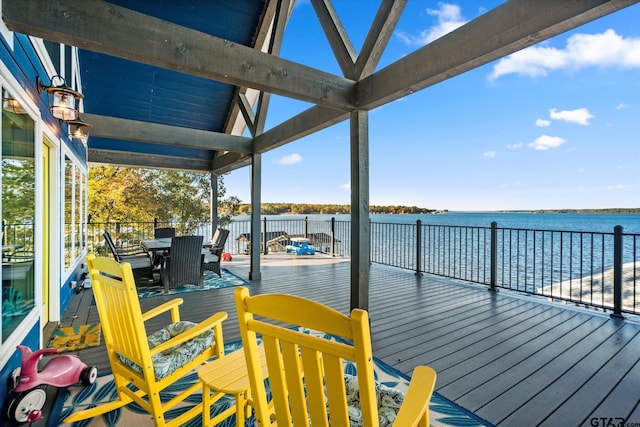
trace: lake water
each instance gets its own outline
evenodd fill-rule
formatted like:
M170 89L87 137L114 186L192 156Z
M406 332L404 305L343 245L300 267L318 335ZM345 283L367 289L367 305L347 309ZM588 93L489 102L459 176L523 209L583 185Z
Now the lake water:
M490 227L492 222L497 222L499 228L513 228L545 230L583 231L612 233L615 226L619 225L623 227L623 233L640 234L640 214L553 213L503 212L448 212L437 214L374 214L370 216L373 222L415 224L417 220L421 220L423 225L446 225L457 226ZM267 219L302 219L306 217L315 220L330 220L333 216L338 221L350 221L350 215L267 215ZM249 219L249 216L239 216L238 220Z

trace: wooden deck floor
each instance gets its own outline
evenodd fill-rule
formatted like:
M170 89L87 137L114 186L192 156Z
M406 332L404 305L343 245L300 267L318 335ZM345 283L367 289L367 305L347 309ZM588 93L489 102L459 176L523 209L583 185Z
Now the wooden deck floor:
M429 275L417 276L408 271L374 265L371 269L370 311L374 355L409 375L415 366L426 363L438 372L436 391L490 422L502 426L585 426L606 424L591 424L591 418L624 419L628 423L640 423L640 323L634 319L616 320L601 312L568 306L502 291L494 293L483 287ZM349 307L349 262L325 263L319 260L299 259L298 265L287 262L265 263L262 268L262 280L249 284L251 293L284 292L311 298L347 313ZM230 314L224 328L225 342L240 339L233 303L233 287L213 291L182 294L184 319L198 321L222 309ZM74 297L61 322L61 326L99 322L90 290L86 290ZM85 363L97 365L101 371L109 371L104 347L78 352ZM248 277L248 265L234 261L223 266L243 277ZM156 306L170 297L155 297L141 300L143 310ZM168 319L155 320L150 328L160 327Z

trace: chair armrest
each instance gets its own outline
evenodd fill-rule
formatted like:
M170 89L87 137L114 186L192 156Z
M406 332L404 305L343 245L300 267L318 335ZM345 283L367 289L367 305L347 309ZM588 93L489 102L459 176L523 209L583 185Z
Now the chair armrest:
M222 322L227 319L228 315L227 312L218 312L191 328L151 349L151 355L157 354L179 345L201 334L207 330L213 329L214 333L214 341L218 350L217 357L221 357L224 353L224 342L222 332Z
M425 366L419 366L414 369L408 389L401 407L394 422L395 425L413 427L417 426L428 427L428 419L429 403L435 386L436 378L436 373L431 367Z
M146 321L158 315L171 310L171 318L173 323L180 321L179 307L183 302L183 298L176 298L162 304L147 311L142 314L143 321Z

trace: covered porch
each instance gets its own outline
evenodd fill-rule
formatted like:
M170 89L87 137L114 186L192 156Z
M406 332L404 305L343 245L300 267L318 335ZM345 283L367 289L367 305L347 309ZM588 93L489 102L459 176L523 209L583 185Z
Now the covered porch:
M431 365L438 373L436 391L491 423L503 426L542 425L589 426L592 418L623 419L627 422L640 422L640 407L637 391L640 387L640 365L636 357L640 352L640 322L633 315L619 321L602 312L547 301L538 297L517 295L506 290L491 292L487 287L427 274L417 275L409 271L373 264L371 268L370 308L374 356L408 375L420 364ZM247 285L253 294L274 292L294 294L314 299L344 312L350 310L350 261L321 255L294 258L283 254L262 255L263 272L261 280L253 280ZM229 318L224 325L225 342L240 340L233 300L234 287L180 294L189 309L183 317L198 322L216 311L228 311ZM61 321L61 327L99 322L90 287L74 296ZM103 346L78 352L85 363L97 365L102 373L109 370L106 353ZM248 257L239 255L222 267L246 279L249 275L250 265ZM162 296L140 300L144 311L175 296ZM149 329L159 328L167 319L160 318Z

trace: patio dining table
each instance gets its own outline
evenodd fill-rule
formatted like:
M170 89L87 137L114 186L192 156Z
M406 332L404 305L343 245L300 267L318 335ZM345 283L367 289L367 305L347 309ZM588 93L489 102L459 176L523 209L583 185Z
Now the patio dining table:
M172 238L158 238L156 239L149 239L140 241L141 246L147 251L152 253L169 251L171 247ZM207 248L211 247L211 243L208 241L203 243L203 248Z
M170 249L171 245L172 238L156 238L158 239L141 240L140 243L143 248L147 251L151 253L168 251Z

